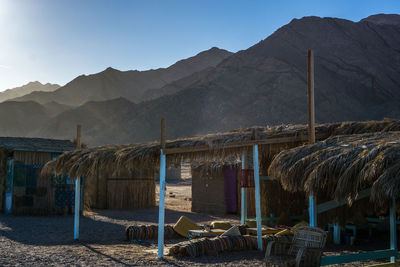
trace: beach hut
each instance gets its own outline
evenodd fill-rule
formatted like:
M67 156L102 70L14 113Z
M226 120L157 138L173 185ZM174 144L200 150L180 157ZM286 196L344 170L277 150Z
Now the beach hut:
M310 202L310 210L316 211L309 215L315 218L309 219L318 225L319 214L327 210L347 204L351 206L361 198L368 197L370 203L363 208L370 210L374 208L381 211L386 209L390 219L390 249L336 256L324 257L321 263L324 265L390 257L393 263L398 255L397 249L396 216L396 205L400 190L400 131L384 132L337 136L329 138L324 141L291 149L280 153L275 157L269 168L269 174L277 179L286 190L294 192L302 191L315 199L330 197L332 201L323 205Z
M94 175L89 175L85 176L85 183L84 206L88 208L107 209L121 209L125 210L134 209L147 208L155 206L155 177L157 174L154 168L140 168L140 169L121 171L115 173L110 171L98 172Z
M5 213L21 215L43 215L72 213L73 201L73 186L67 176L42 175L41 170L46 163L55 158L63 152L75 149L75 145L71 142L67 140L61 140L37 138L13 137L0 137L0 207Z
M212 163L224 164L235 159L240 162L242 169L252 168L254 175L254 198L253 198L259 231L259 248L261 248L261 215L260 184L260 177L265 176L270 179L265 171L274 155L283 150L299 146L308 142L308 129L306 125L285 125L270 127L253 127L234 130L229 132L175 139L166 141L164 135L163 142L153 142L125 145L115 145L83 149L67 152L46 165L46 170L58 174L68 174L72 177L89 177L94 176L98 173L106 173L112 170L116 172L122 172L139 170L144 168L157 169L160 165L160 192L163 193L165 188L165 176L166 166L176 166L187 160L205 165ZM350 122L323 124L315 126L316 140L323 140L331 136L350 134L378 132L387 132L400 130L400 122L396 120L385 120L383 121ZM242 221L245 217L246 209L245 201L240 201L240 205ZM246 157L252 157L253 161L246 163ZM160 193L160 208L164 197ZM160 213L160 221L163 221L163 213ZM269 196L275 194L271 190ZM161 223L159 229L164 229ZM241 193L246 192L241 188ZM305 205L305 200L301 199ZM159 212L163 212L162 207Z
M196 164L196 159L201 151L191 156L193 162L192 171L192 211L222 215L228 213L246 213L245 217L255 217L254 183L250 186L242 189L240 182L241 173L242 169L252 171L252 153L244 146L238 146L236 151L232 150L217 161L212 161L202 158L200 164ZM280 216L294 215L296 219L303 214L307 207L307 199L304 193L287 191L274 179L268 175L268 168L275 155L282 151L303 145L308 142L307 135L307 125L285 125L273 127L255 127L235 130L230 132L212 135L208 137L220 138L219 143L231 142L230 138L246 142L252 139L252 131L257 129L260 141L265 140L272 140L266 144L260 144L260 186L261 212L265 222L278 220ZM336 136L346 134L400 130L399 120L384 120L380 121L350 122L321 124L316 126L316 140L323 140L331 136ZM247 211L241 208L243 190L245 192ZM237 190L232 190L234 182ZM242 153L248 156L242 159ZM233 203L235 199L237 203Z

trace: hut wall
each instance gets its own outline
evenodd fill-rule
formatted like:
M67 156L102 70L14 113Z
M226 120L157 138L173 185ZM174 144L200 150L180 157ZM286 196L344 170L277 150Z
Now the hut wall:
M85 181L85 208L111 209L133 209L146 208L155 206L155 188L154 171L150 169L144 169L130 173L127 172L119 175L101 174L92 177L88 177Z
M295 215L302 215L307 208L307 202L304 194L300 193L292 193L285 191L277 181L272 180L260 179L260 187L261 209L262 217L269 217L271 214L277 217L284 216L286 213L288 216ZM292 142L290 143L282 144L262 145L260 151L260 176L268 176L268 168L274 156L283 150L295 147L302 144L298 142ZM255 217L255 203L254 188L247 188L247 214L248 218ZM238 206L241 207L241 198L240 177L238 177ZM253 169L252 162L252 156L249 156L248 162L249 168ZM240 214L240 207L237 212ZM247 153L251 154L251 150Z
M14 151L13 153L13 157L15 161L18 161L24 164L29 165L43 165L50 161L52 157L52 153L48 152L42 152L22 151Z
M220 215L225 213L226 209L225 198L225 193L224 188L225 184L224 177L222 170L212 171L204 171L200 168L192 168L192 211L197 212Z
M256 215L255 212L255 192L254 188L247 188L247 216L248 218L257 216ZM240 180L238 183L238 213L240 216L241 212L241 193ZM262 186L261 189L259 190L262 190ZM260 203L263 204L263 202Z
M113 180L108 180L107 203L107 207L111 209L133 209L146 208L155 206L155 183L154 179L148 180L126 180L117 179Z
M74 184L68 177L64 176L45 175L41 173L42 166L52 159L53 153L47 152L15 151L11 153L14 160L13 195L13 214L18 215L33 215L72 214L74 205Z

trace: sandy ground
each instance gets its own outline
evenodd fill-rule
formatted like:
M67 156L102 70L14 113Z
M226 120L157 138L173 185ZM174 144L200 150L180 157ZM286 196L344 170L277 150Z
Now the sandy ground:
M37 217L0 215L0 266L30 265L35 266L150 266L206 266L210 265L217 266L262 266L263 252L254 251L223 253L218 256L196 258L178 259L168 256L163 260L157 260L154 252L157 248L155 240L145 245L138 245L125 241L125 227L134 224L152 224L157 222L158 214L158 208L144 210L128 211L118 211L106 210L90 212L81 218L80 235L80 241L73 241L73 216L59 216ZM175 185L167 184L166 213L166 223L175 223L182 214L197 222L202 223L223 219L238 223L239 219L237 216L218 217L190 212L190 186L186 183ZM360 246L353 246L351 251L362 251L366 249L373 249L384 248L389 243L384 240L380 244L363 242ZM344 248L340 246L329 246L324 254L329 255L336 254ZM167 246L183 240L166 240ZM362 266L367 263L355 263L341 266ZM170 192L175 195L174 197L170 197ZM376 262L367 262L371 264Z

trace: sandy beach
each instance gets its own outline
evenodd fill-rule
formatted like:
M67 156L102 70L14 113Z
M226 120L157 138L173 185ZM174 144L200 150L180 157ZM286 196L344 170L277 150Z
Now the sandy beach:
M227 266L262 266L263 253L258 251L251 251L224 253L217 256L178 259L168 256L162 260L158 260L155 253L157 246L156 240L140 245L125 241L125 228L130 225L137 224L156 224L158 216L158 208L131 211L95 210L87 213L81 217L80 236L80 241L73 241L73 216L49 216L41 217L0 215L0 266L7 266L95 266L210 266ZM199 223L205 223L215 220L228 220L235 224L239 222L239 216L228 216L222 217L190 212L187 208L190 196L190 189L187 184L177 185L167 185L167 193L172 192L176 197L167 197L166 224L173 224L183 215ZM365 243L355 246L346 248L342 246L327 246L325 255L338 254L340 250L345 249L349 252L376 249L380 246L385 249L388 243L384 238L378 243ZM371 261L366 263L359 263L347 264L341 266L361 266L376 263ZM166 247L185 239L178 240L166 240ZM184 203L181 208L177 203Z

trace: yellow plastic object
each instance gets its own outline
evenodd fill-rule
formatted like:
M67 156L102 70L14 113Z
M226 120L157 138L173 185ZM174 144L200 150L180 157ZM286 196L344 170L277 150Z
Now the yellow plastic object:
M189 238L189 230L199 230L201 227L197 224L192 221L186 217L185 216L181 216L173 228L175 232L184 237Z
M247 219L246 224L249 228L253 228L257 227L257 222L254 220L248 220Z
M282 230L279 232L274 235L276 236L280 236L291 235L292 233L289 229L285 229L283 230Z
M231 228L233 226L228 222L219 221L215 221L211 223L212 230L213 229L220 229L227 230Z

